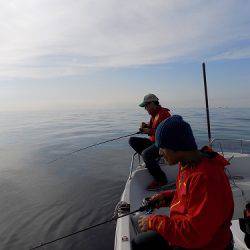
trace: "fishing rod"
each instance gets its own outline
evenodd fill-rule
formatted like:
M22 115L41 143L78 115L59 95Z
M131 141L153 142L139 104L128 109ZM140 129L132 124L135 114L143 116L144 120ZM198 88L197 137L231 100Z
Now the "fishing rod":
M78 149L69 153L65 154L62 156L58 158L51 161L47 162L47 164L50 164L64 158L65 157L69 156L73 154L87 149L99 145L109 142L121 139L127 137L138 134L141 134L141 131L136 132L131 134L126 135L111 139L97 143L87 146L83 148Z
M208 137L208 142L211 147L211 138L210 121L209 108L208 101L207 84L206 75L206 71L205 64L203 61L202 65L203 73L204 86L205 94L206 110L207 121Z
M40 248L46 245L48 245L60 240L64 239L77 234L94 228L108 223L116 220L123 217L133 214L137 212L142 212L146 210L154 208L153 207L153 203L148 203L147 205L143 206L142 205L139 209L135 210L132 212L127 213L120 216L117 215L112 217L112 218L103 222L87 227L79 230L75 232L71 233L67 235L62 236L50 241L42 243L42 242L38 245L34 247L31 247L30 250L32 250Z

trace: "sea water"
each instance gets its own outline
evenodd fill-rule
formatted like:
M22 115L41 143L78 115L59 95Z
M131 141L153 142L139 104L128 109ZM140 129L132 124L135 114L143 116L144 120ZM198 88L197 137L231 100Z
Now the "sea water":
M1 209L0 220L0 249L28 249L39 244L109 219L112 217L114 208L119 199L122 192L128 175L131 156L133 150L129 147L127 138L108 143L69 155L51 164L46 163L64 155L92 144L136 132L141 121L148 121L149 117L144 109L85 109L85 110L30 112L1 112L0 119L0 154L1 158L0 173L0 205ZM232 139L250 139L250 110L245 108L232 109L228 108L210 109L211 117L211 132L213 138ZM113 248L115 228L115 223L109 223L99 227L76 235L47 246L41 249L67 249L104 250ZM190 123L199 146L207 144L207 127L205 109L173 109L172 114L180 114ZM241 141L233 145L229 143L222 145L229 150L241 150ZM249 143L243 143L244 150L249 152Z

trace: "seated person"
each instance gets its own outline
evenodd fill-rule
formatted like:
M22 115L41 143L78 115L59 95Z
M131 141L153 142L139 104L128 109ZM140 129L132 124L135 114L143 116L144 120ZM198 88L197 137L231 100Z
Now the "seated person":
M171 116L169 109L163 108L159 103L159 99L153 94L149 94L144 97L143 102L138 106L145 108L151 117L149 124L143 122L141 125L140 130L143 134L149 135L149 140L148 138L134 137L130 137L129 142L130 146L138 153L142 156L148 170L151 175L153 176L154 180L147 188L149 190L157 190L162 186L167 184L167 178L165 174L161 169L159 165L156 160L159 156L159 149L154 145L155 139L155 132L157 127L162 121Z
M160 148L160 153L171 166L179 163L179 169L175 191L164 191L150 198L150 200L157 208L166 206L170 206L170 215L144 215L140 216L138 221L141 232L132 241L132 246L133 250L146 250L187 249L218 250L233 249L232 236L230 228L234 207L233 197L228 178L224 170L225 166L229 164L225 158L217 153L212 151L209 147L205 147L201 150L197 150L197 146L190 125L183 120L181 116L174 115L161 123L158 127L156 133L156 146Z

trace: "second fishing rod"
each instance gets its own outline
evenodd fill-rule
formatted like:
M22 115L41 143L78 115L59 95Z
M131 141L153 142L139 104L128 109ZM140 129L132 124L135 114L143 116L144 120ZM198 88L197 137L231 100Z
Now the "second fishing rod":
M103 144L114 141L119 140L123 138L124 138L138 134L140 134L143 132L139 131L137 132L131 133L126 135L115 138L109 139L101 142L95 143L85 147L81 148L78 149L69 153L63 155L55 159L48 162L46 163L49 164L50 164L62 159L66 157L79 152L90 148L93 147Z
M144 212L144 211L148 212L152 212L152 211L155 207L157 203L157 201L152 201L145 199L144 200L142 206L138 208L138 209L131 212L122 213L121 215L118 215L118 213L115 215L110 219L99 223L88 227L86 227L75 232L59 237L50 241L44 242L42 242L38 245L34 247L31 247L30 250L38 249L45 246L49 245L56 242L83 232L100 226L111 222L124 217L127 216L134 214L138 212ZM128 205L130 204L125 204Z

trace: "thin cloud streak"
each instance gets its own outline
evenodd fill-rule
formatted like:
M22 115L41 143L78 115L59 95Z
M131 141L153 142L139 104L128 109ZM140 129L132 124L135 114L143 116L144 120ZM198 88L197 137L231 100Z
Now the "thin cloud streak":
M209 59L216 60L242 58L250 57L247 49L247 53L240 47L231 52L231 48L241 40L250 40L249 24L250 1L240 0L203 1L197 0L188 3L184 0L177 1L154 0L156 1L140 0L135 2L131 0L123 1L114 0L90 1L43 0L26 0L22 1L15 0L0 3L0 7L3 14L0 18L0 51L1 55L0 62L0 78L49 78L63 76L83 75L86 73L97 69L127 67L164 63L174 61Z
M211 58L210 60L212 61L212 60L216 61L217 60L226 60L243 59L250 58L250 47L246 47L248 48L241 48L233 50L233 48L231 51L227 51L223 53Z

